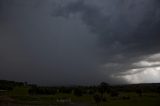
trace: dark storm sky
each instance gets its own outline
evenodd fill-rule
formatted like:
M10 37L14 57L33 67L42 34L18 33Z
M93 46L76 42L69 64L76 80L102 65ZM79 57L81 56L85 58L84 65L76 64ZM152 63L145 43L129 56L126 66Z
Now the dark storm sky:
M44 85L70 85L79 84L83 85L90 84L96 84L102 81L105 81L109 83L135 83L156 82L160 82L160 6L160 0L0 0L0 75L0 79L4 79L20 81L26 81L33 83Z

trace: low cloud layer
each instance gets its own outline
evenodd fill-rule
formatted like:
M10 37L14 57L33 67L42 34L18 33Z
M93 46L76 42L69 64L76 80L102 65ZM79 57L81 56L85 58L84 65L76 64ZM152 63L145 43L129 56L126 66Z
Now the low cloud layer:
M160 4L159 0L100 0L44 0L0 0L0 22L2 23L0 26L0 47L2 52L0 54L1 59L0 62L0 78L27 81L44 85L51 84L61 85L68 84L95 84L104 81L111 83L132 83L155 82L160 81L159 76L159 71L160 71L158 67L160 62L158 54L159 53L160 39L159 35L160 33L159 29L160 25L160 10L159 6ZM148 79L149 75L152 77L156 73L158 76L156 79ZM158 56L156 59L152 57ZM153 74L146 74L148 72Z

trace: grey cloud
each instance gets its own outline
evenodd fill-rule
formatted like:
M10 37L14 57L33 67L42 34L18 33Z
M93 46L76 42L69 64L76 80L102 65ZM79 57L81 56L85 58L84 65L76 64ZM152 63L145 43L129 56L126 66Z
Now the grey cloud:
M94 0L94 3L89 3L92 1L86 0L88 1L80 0L79 1L71 3L59 9L55 15L56 16L61 16L63 17L70 16L70 14L76 14L74 15L80 14L80 16L84 23L87 25L91 32L97 34L99 37L99 51L101 51L101 60L102 64L110 64L112 61L115 64L119 64L119 65L115 67L114 64L113 66L106 67L107 70L111 70L113 71L108 71L108 73L115 73L119 71L125 71L125 70L133 68L132 63L136 62L142 59L146 56L159 52L159 44L160 46L159 39L160 41L159 32L160 23L159 18L160 9L159 6L159 1L157 0L149 1L151 0L125 0L121 1L115 0L109 1L104 1L100 2L96 0ZM116 58L120 55L124 58ZM100 6L105 6L102 8L98 6Z
M0 35L8 35L3 39L10 39L6 42L1 42L1 47L3 52L0 56L4 58L0 61L2 70L1 74L7 78L15 79L15 77L20 80L21 79L30 81L54 84L72 84L78 83L83 84L100 82L105 80L112 83L119 82L111 77L113 74L117 74L121 72L126 72L126 70L134 69L133 63L141 61L146 57L159 52L160 39L159 35L160 19L159 20L160 15L159 0L102 0L50 0L0 0L0 21L4 23L0 25L1 30ZM14 70L12 76L11 74L7 75L4 71L11 72L10 70ZM6 53L11 52L14 48L15 53L6 55ZM15 44L10 46L8 42L13 42ZM8 62L10 67L6 69ZM8 26L5 30L4 26ZM7 57L7 61L3 60ZM14 29L14 32L10 31Z
M24 6L20 3L25 4L24 0L23 1L16 3L9 4L4 1L3 7L3 12L6 14L3 14L4 20L0 20L4 23L0 25L1 43L1 50L0 57L3 58L0 62L1 64L0 78L15 80L28 81L32 83L36 83L45 85L50 84L60 85L69 84L94 84L100 81L101 77L101 73L98 72L98 66L97 57L95 51L96 41L96 37L88 31L86 25L77 18L71 19L67 19L55 18L51 16L51 12L57 4L53 4L56 3L49 0L47 1L42 1L36 8L28 4ZM4 8L7 8L6 11ZM42 3L45 2L45 4Z
M111 51L117 52L117 49L121 50L127 53L131 51L131 52L143 50L145 54L146 53L150 53L146 51L155 52L159 52L157 51L156 51L159 45L159 23L159 10L160 12L159 5L156 5L160 2L156 0L151 1L141 0L133 0L135 1L127 0L119 1L115 0L111 1L106 1L106 6L108 2L109 3L113 5L117 2L117 6L114 10L106 12L113 12L109 15L106 15L102 13L102 12L99 8L94 5L87 4L82 0L77 1L79 2L74 2L62 8L60 8L56 15L59 16L65 16L71 14L79 13L81 14L81 18L89 27L91 31L99 35L100 40L101 44L103 42L102 46L106 46L106 49L111 46ZM114 47L116 50L114 51Z

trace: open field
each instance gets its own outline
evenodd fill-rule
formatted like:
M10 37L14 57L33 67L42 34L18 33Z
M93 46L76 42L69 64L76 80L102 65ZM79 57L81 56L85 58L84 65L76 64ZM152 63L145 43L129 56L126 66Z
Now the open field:
M28 89L29 88L20 87L16 87L12 91L0 96L0 105L3 106L97 106L97 105L94 100L92 95L85 94L82 96L78 96L78 97L72 94L63 94L59 93L54 95L30 95L27 93ZM137 94L133 92L127 93L121 92L118 97L109 97L111 96L106 93L104 95L107 101L99 103L100 106L159 106L160 104L160 95L155 93L146 93L141 96L141 97L137 95ZM70 100L68 101L57 101L58 98L65 99ZM127 97L129 98L124 98Z
M68 87L41 87L33 85L25 85L21 83L19 84L20 83L7 82L1 81L0 86L0 106L160 106L160 85L158 84L148 84L132 85L114 86L110 86L105 83L103 83L97 86L87 87L82 86Z
M96 106L95 102L91 99L93 98L89 96L75 97L71 95L64 95L66 96L70 98L71 98L71 102L67 103L59 103L56 101L57 99L60 95L57 95L53 96L1 96L1 106L6 105L6 106L10 105L21 106L58 106L79 106ZM108 97L108 100L105 102L100 103L101 106L159 106L160 104L160 96L155 95L151 94L146 94L145 96L138 98L140 97L134 96L130 96L130 98L129 100L125 100L121 97L115 98Z

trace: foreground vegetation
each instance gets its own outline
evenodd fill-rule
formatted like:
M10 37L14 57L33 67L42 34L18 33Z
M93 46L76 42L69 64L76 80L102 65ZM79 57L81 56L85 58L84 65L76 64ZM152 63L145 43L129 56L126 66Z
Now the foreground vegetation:
M0 106L10 106L8 105L15 106L58 106L89 106L159 106L160 104L160 84L147 84L127 85L115 86L111 86L104 82L97 86L82 86L62 87L40 87L36 85L31 85L26 83L16 82L10 81L0 80Z

